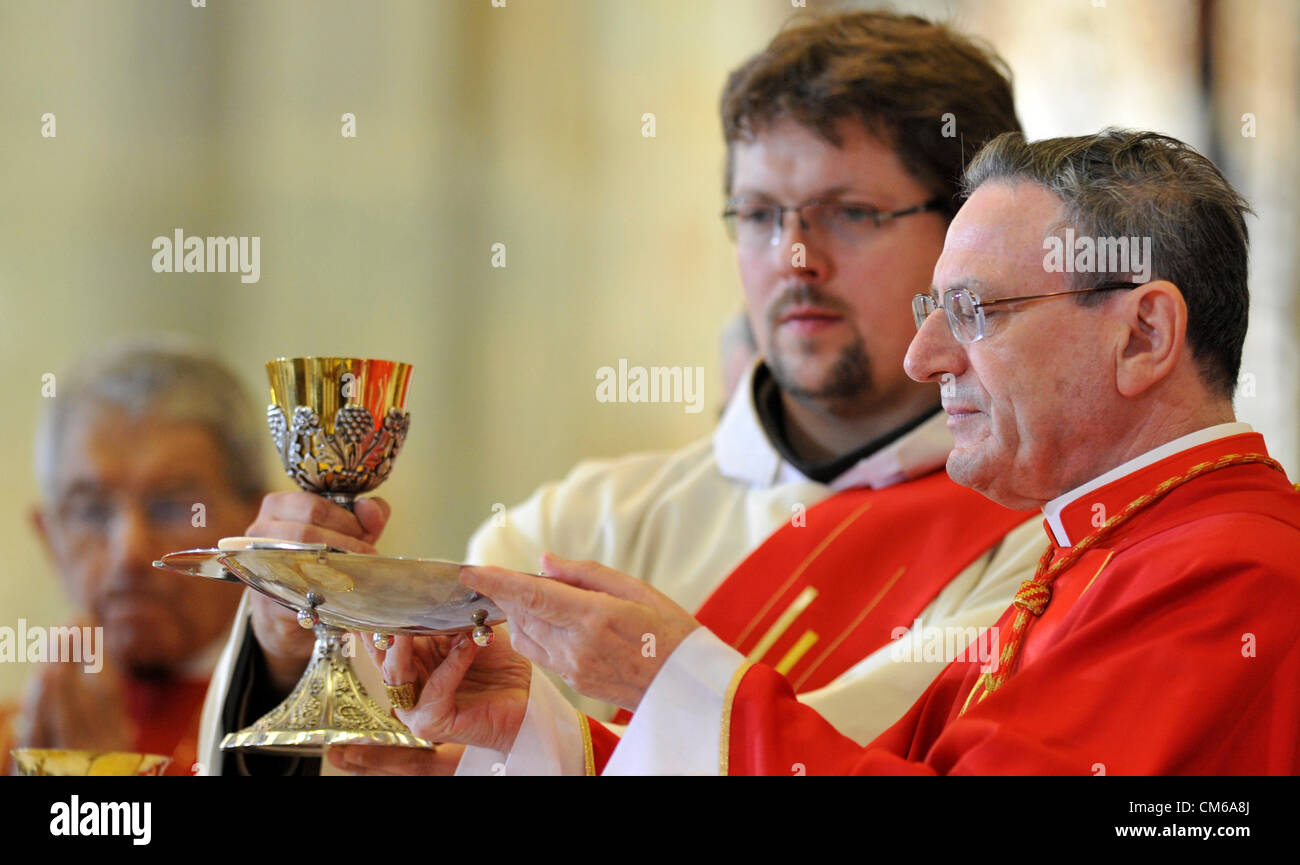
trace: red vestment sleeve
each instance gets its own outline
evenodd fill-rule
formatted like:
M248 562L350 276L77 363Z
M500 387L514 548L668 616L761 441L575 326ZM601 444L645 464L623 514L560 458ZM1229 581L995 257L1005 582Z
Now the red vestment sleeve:
M867 750L839 732L815 711L797 700L788 680L766 664L754 664L744 673L731 705L727 773L733 775L822 775L861 771L873 774L934 774L924 764L906 761L897 755L905 752L909 737L899 731L922 703L918 702L904 719L876 739Z

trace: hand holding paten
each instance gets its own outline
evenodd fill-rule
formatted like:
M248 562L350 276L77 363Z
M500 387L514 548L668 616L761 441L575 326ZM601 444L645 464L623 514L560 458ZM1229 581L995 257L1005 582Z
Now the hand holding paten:
M515 650L535 663L553 671L580 693L630 710L634 709L669 655L699 624L689 612L644 582L594 562L573 562L548 553L541 558L545 578L494 567L461 567L461 582L492 599L507 617Z

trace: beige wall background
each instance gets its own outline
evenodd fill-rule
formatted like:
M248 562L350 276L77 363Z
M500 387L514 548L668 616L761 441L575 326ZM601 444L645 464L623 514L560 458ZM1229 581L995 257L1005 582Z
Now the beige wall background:
M722 150L715 108L727 71L764 44L796 7L790 0L506 0L386 0L209 0L204 9L183 0L8 0L0 8L0 356L8 385L0 430L8 493L0 499L0 624L60 622L69 612L25 518L37 494L29 462L43 374L61 371L88 346L123 334L167 330L196 334L236 369L259 401L265 398L264 360L283 355L340 353L412 362L411 437L383 494L395 507L383 548L390 553L458 558L474 526L583 458L677 446L709 432L721 400L717 329L741 300L731 252L720 223ZM1033 137L1087 132L1108 124L1158 128L1215 153L1257 207L1253 324L1247 359L1257 395L1240 401L1241 414L1264 430L1289 468L1300 469L1295 392L1295 215L1299 12L1290 0L1202 3L1170 0L973 0L893 4L950 21L995 43L1015 70L1022 118ZM613 405L595 401L595 370L623 358L633 364L705 367L705 411L688 415L680 405ZM260 235L262 279L245 285L234 274L154 274L150 241L179 227L194 235ZM17 692L25 665L0 665L0 698ZM1213 88L1202 87L1200 48L1207 32L1215 60ZM1257 114L1257 137L1241 138L1239 116ZM57 138L41 138L41 115L57 116ZM356 138L340 135L345 111L356 115ZM506 268L491 267L494 243L506 244ZM646 113L655 114L655 138L642 136ZM808 0L814 12L838 5Z

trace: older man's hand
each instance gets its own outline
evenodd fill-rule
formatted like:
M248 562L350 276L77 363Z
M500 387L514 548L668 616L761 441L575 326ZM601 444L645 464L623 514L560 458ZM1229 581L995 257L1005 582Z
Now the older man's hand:
M414 734L433 742L450 742L509 752L513 745L527 708L532 669L528 660L512 649L509 632L499 625L491 645L480 649L469 634L443 637L413 637L396 635L388 651L375 649L369 636L363 642L383 672L385 682L391 686L414 684L417 703L410 709L395 709L395 714ZM410 763L404 773L421 774L429 770Z
M362 745L332 746L327 751L329 761L335 766L356 775L453 775L463 754L464 747L456 744L440 744L431 750L411 748Z
M390 516L391 508L382 498L356 499L353 513L319 495L298 490L272 493L265 496L256 519L246 530L246 535L307 543L322 543L341 549L363 553L377 553L374 546ZM251 605L251 623L255 638L262 649L275 690L286 695L296 683L310 659L314 643L313 633L299 625L294 611L255 591Z
M686 610L642 581L594 562L572 562L547 553L541 560L545 578L492 567L462 567L461 582L491 598L508 615L514 648L532 661L555 672L579 692L633 711L665 660L682 641L700 625Z
M129 716L125 682L120 672L107 662L97 673L87 673L79 662L42 664L25 689L16 744L21 747L64 748L104 751L133 751L137 731ZM5 753L0 760L0 767L8 757Z

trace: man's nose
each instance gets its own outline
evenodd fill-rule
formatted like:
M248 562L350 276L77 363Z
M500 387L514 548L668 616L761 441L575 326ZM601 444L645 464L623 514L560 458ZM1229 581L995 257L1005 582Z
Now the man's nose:
M136 503L121 508L115 518L107 552L121 573L134 575L153 574L152 562L168 551L159 547L155 528L147 513Z
M966 356L962 346L954 338L942 309L936 309L927 316L909 346L904 363L906 373L917 382L939 381L946 375L960 377L966 369Z
M826 251L826 241L810 225L799 211L786 211L782 216L782 223L777 229L777 244L778 254L784 256L787 269L805 278L810 276L824 278L829 275L830 261Z

